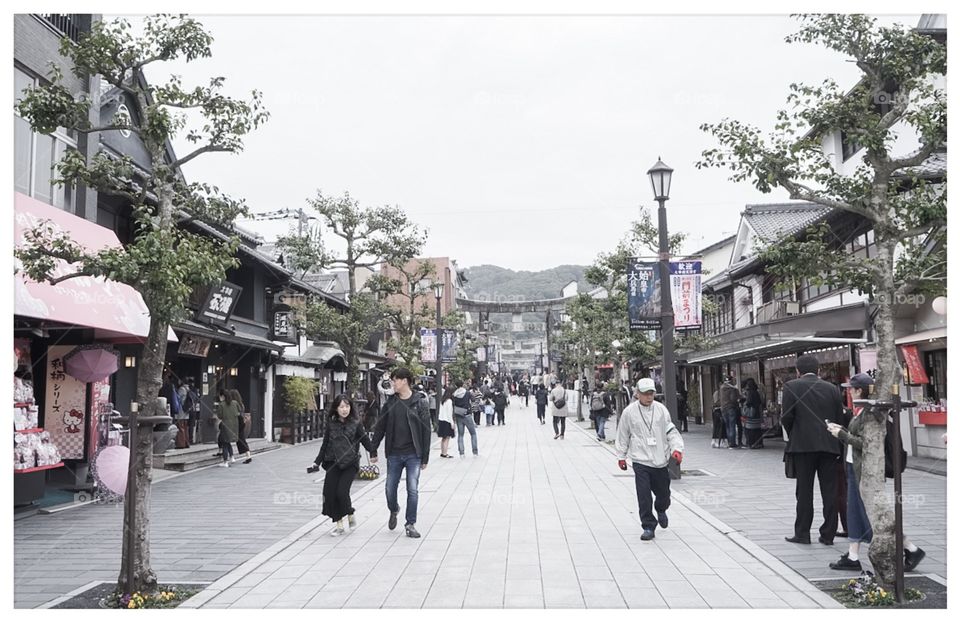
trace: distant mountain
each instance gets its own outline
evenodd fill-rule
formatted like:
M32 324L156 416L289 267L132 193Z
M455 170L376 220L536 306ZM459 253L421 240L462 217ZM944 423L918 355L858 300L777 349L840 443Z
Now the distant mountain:
M583 276L587 266L571 265L563 265L553 268L536 272L526 271L516 271L492 265L483 265L464 269L467 280L464 287L470 298L482 300L493 300L514 301L544 299L561 297L562 288L575 279L579 285L579 291L584 292L592 288Z

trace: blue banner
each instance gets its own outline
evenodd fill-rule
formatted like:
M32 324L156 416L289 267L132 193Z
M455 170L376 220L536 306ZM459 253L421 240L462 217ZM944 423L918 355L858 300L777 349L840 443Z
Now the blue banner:
M627 286L629 322L631 330L652 330L659 329L661 324L660 294L658 272L658 265L654 262L643 262L636 258L631 258L627 267Z
M459 343L458 336L455 330L443 329L441 333L441 361L446 363L453 362L456 360L457 351Z

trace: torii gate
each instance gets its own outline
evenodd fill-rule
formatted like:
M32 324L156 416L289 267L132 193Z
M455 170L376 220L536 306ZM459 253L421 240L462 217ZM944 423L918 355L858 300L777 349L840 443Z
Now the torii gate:
M501 313L508 314L545 312L545 318L547 349L547 369L550 369L549 355L551 342L551 314L555 311L563 311L568 303L576 298L576 296L536 300L520 301L492 300L478 300L462 298L455 298L456 307L465 311L477 312L479 316L479 324L481 328L488 325L490 313ZM543 363L541 359L541 370L543 370Z

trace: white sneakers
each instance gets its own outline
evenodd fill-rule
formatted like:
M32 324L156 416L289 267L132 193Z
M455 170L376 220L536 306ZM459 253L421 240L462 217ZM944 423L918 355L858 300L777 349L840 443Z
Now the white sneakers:
M348 516L348 524L350 529L353 530L355 529L357 524L355 518L353 514L349 515Z
M222 462L217 466L229 468L229 463L225 461L223 462Z

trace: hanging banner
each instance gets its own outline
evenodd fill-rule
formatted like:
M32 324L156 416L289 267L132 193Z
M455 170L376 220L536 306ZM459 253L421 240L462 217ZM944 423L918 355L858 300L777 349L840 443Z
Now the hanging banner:
M287 310L274 311L274 319L272 337L272 341L280 341L291 344L296 345L298 341L297 329L294 323L294 312Z
M456 360L456 356L459 343L457 332L455 330L447 329L443 329L441 336L441 361L445 363L453 362Z
M481 346L476 349L476 358L477 362L486 362L487 358L486 357L486 347Z
M88 419L88 437L89 441L87 449L87 460L93 460L96 454L98 448L99 432L98 428L100 417L110 413L112 404L110 404L110 384L108 379L97 382L91 383L90 388L90 398L87 412L91 413Z
M657 272L658 268L656 263L640 261L636 258L631 258L628 264L627 273L628 313L630 330L652 330L660 328L660 320L661 314Z
M860 364L859 373L869 373L875 371L877 368L877 349L861 349L859 352L859 360Z
M900 347L909 375L909 379L908 384L914 385L923 384L928 384L929 380L922 362L918 349L916 345L902 345Z
M436 362L437 342L436 329L432 328L420 328L421 355L420 360L425 363L430 362Z
M676 329L691 330L701 329L702 325L701 313L702 309L701 286L702 278L700 261L683 261L679 262L670 262L671 297L674 314L674 325Z
M65 373L63 357L75 349L75 344L67 346L50 346L47 352L46 391L44 425L44 430L50 433L51 441L59 449L61 457L65 459L84 459L84 433L87 402L87 384Z

